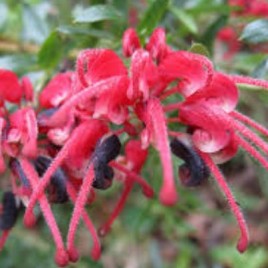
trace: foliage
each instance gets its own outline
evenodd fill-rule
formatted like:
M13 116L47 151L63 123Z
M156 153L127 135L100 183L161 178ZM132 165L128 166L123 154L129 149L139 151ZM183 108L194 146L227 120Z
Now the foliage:
M267 39L268 20L264 19L231 18L232 9L224 0L145 0L135 1L113 0L92 0L66 1L26 0L22 1L4 0L0 3L0 68L7 68L16 72L21 76L28 74L38 91L56 72L73 68L75 64L74 59L82 48L105 47L115 49L120 55L121 38L125 29L130 26L137 28L142 41L148 37L156 26L162 26L166 29L168 41L174 48L188 50L211 57L217 69L233 73L246 74L261 78L267 78ZM267 251L267 226L256 227L264 218L268 200L267 181L258 181L258 177L268 178L258 167L249 167L247 159L238 156L232 163L221 168L230 180L246 213L252 218L253 239L256 244L245 256L238 255L233 246L224 246L226 238L220 236L217 230L224 230L224 235L236 241L236 234L231 226L232 221L224 211L225 203L221 198L212 194L208 189L212 187L209 183L193 191L179 186L180 201L176 206L169 208L164 207L154 200L147 201L139 198L138 188L128 203L121 219L115 223L113 232L103 240L104 254L98 264L86 257L90 247L84 228L80 230L80 247L84 255L78 267L117 267L126 267L133 262L139 267L239 267L246 266L250 268L267 267L268 263ZM41 222L35 230L41 234L41 238L24 231L21 224L11 236L0 257L1 267L18 267L23 262L25 267L54 267L50 243L45 226ZM216 45L217 34L225 25L236 25L245 24L240 37L242 49L236 53L232 59L223 59L224 51ZM268 100L267 93L254 94L250 90L242 92L240 108L259 121L267 123L267 108L262 108ZM91 209L97 226L101 221L102 213L107 211L116 200L113 194L118 190L115 186ZM151 181L155 189L160 187L158 178L161 174L159 160L156 153L145 166L144 175ZM64 211L55 207L56 214L61 223L62 229L66 228L67 221ZM226 215L225 219L216 217L214 207L219 206ZM260 44L266 48L258 50Z

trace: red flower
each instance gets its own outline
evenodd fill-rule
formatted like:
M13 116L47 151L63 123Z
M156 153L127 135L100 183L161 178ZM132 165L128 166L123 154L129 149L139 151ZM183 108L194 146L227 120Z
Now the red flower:
M0 172L4 171L6 159L12 172L10 179L13 195L21 199L26 207L23 224L31 227L36 221L34 207L38 203L52 235L56 248L55 262L60 266L65 266L70 261L77 261L79 257L74 241L80 218L84 222L92 237L93 243L91 255L95 261L100 257L101 247L97 232L85 208L98 198L97 192L111 187L114 179L120 181L124 187L116 205L110 216L100 229L100 234L104 236L111 228L112 224L121 212L135 183L139 184L144 195L150 199L153 195L153 190L150 185L141 175L142 169L149 155L149 146L153 146L158 152L163 171L163 180L159 195L160 201L165 205L174 205L178 199L172 163L172 152L185 162L179 167L178 174L183 185L192 187L200 185L211 173L227 198L229 206L238 223L241 234L237 247L240 252L246 251L249 239L247 227L241 211L224 178L216 164L225 162L231 159L240 147L254 157L268 170L268 162L264 155L268 153L268 144L256 134L255 130L268 137L268 130L235 110L239 97L237 84L243 83L262 87L268 90L268 82L247 77L226 75L216 71L209 59L203 56L184 51L174 51L166 44L164 29L158 28L153 33L147 44L142 48L137 33L132 29L127 30L123 38L123 51L125 56L130 57L130 68L126 67L120 57L111 50L105 49L87 49L79 54L75 71L55 75L42 91L39 100L39 107L33 108L33 91L29 80L23 78L21 84L14 73L2 70L3 78L0 82L0 91L2 98L0 124ZM49 203L61 203L69 201L75 204L69 227L66 247ZM5 220L6 207L4 199L4 208L0 220L0 228L3 232L0 241L1 249L16 218L15 211L11 222ZM4 107L4 101L12 101L19 105L23 98L27 103L27 107L15 107L15 112L11 113ZM179 123L185 126L186 131L171 131L168 126L168 122ZM10 86L15 88L15 95L10 96ZM173 96L174 103L170 103L169 96ZM172 117L170 111L174 111L178 114Z

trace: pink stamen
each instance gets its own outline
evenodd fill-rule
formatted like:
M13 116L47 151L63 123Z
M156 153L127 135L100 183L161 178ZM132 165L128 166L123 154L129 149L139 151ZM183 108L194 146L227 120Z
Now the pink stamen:
M261 133L266 136L268 136L268 129L264 127L250 118L236 111L232 111L234 112L231 112L231 115L240 121L254 128Z
M100 235L105 236L110 230L113 223L122 211L125 205L127 198L132 190L134 181L130 180L128 182L128 179L125 183L124 189L118 202L115 208L111 214L109 218L106 222L99 230Z
M173 137L181 137L182 135L186 135L182 133L181 132L169 131L168 131L168 134Z
M173 205L176 203L178 196L177 198L176 186L174 180L171 153L168 140L168 133L167 131L165 115L160 102L158 99L149 99L147 109L149 119L152 125L152 129L150 129L154 135L155 140L157 149L159 152L161 161L163 168L163 178L164 178L162 187L160 193L160 199L163 204L168 205Z
M24 219L31 218L33 217L33 210L36 203L38 199L44 192L51 179L52 176L62 163L67 156L69 151L71 147L82 134L83 136L84 128L82 123L81 125L76 128L75 131L73 131L72 135L61 150L59 152L56 156L53 161L40 180L34 190L29 201L28 207L26 209Z
M75 236L76 232L79 222L80 218L83 213L84 207L87 201L88 195L89 191L90 193L91 186L93 182L94 176L93 164L90 164L88 171L84 179L83 178L83 183L81 186L80 191L77 197L74 208L71 220L69 226L69 228L67 238L67 248L70 258L73 259L72 257L73 255L77 256L77 250L74 244Z
M32 109L30 109L26 112L25 117L26 125L28 136L29 134L28 140L24 146L22 151L24 155L25 155L32 158L36 157L37 153L37 144L38 130L36 118L35 113Z
M148 184L146 180L134 172L128 169L122 165L114 161L113 160L110 164L111 167L113 167L118 170L124 173L132 180L138 183L139 183L142 188L144 195L148 198L152 198L154 194L154 192L150 185Z
M2 142L0 142L0 174L4 172L5 170L5 164L3 156L3 153ZM0 118L0 141L2 141L3 127L4 129L5 123L5 122L3 118Z
M240 146L246 151L254 158L258 160L263 166L267 171L268 169L268 160L255 148L248 142L244 139L241 137L237 135L236 138L237 141Z
M2 233L0 239L0 250L1 252L4 247L10 232L10 230L6 230L2 231Z
M179 87L174 87L170 89L165 91L162 95L161 93L160 100L162 101L169 97L170 96L174 94L179 93L178 88Z
M179 109L181 105L180 103L174 103L172 104L168 104L163 107L164 111L167 112L174 111L175 110L179 110Z
M231 191L225 179L222 174L209 155L201 152L199 152L201 156L209 168L219 186L219 187L223 192L227 199L229 205L236 219L240 229L241 235L237 244L237 248L240 253L242 253L247 249L249 241L249 237L248 230L244 217Z
M239 122L235 120L232 120L231 123L234 127L234 129L238 130L242 135L253 142L262 150L266 153L268 153L268 144L262 139L249 129L246 126Z
M82 217L86 226L88 229L92 237L93 242L93 246L91 251L91 255L92 259L97 260L99 259L101 252L101 245L98 236L97 232L90 218L84 209L82 212ZM75 204L77 197L77 193L74 187L73 187L71 183L68 183L67 186L68 195L69 195L73 203ZM75 254L71 254L71 256L70 257L73 262L77 261L79 257L78 255L76 256L76 252L74 252Z
M102 93L109 90L114 87L117 86L126 79L128 79L127 76L116 76L118 77L109 78L96 83L93 85L88 87L74 95L65 102L59 109L48 121L48 125L51 126L57 126L62 124L66 121L68 116L75 106L81 103L85 103L90 100L93 96L98 96Z
M42 195L39 200L40 206L47 224L51 232L54 241L56 246L55 262L60 266L62 266L62 267L67 265L69 260L68 255L65 249L61 234L48 201L45 195ZM22 168L24 171L30 183L33 190L38 183L39 181L38 175L30 162L24 158L21 158L20 161Z
M26 209L24 217L25 221L28 218L32 218L33 212L34 207L39 197L42 196L45 190L51 179L51 177L59 167L67 156L70 148L73 143L74 143L76 139L75 134L72 139L72 137L68 140L64 146L59 152L43 176L40 181L38 181L36 186L33 190L33 192L29 201L28 207ZM25 222L27 226L29 225Z
M181 120L178 118L167 118L167 122L170 123L181 123Z
M234 82L240 84L252 85L254 86L261 87L265 89L268 89L268 82L264 80L252 78L251 77L247 77L238 75L229 75L228 77Z

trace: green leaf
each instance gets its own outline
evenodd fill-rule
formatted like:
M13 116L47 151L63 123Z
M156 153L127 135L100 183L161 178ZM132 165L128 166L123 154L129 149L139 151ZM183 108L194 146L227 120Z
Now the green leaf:
M85 9L80 9L75 12L74 17L74 22L77 23L90 23L107 20L117 20L122 18L122 14L116 9L113 6L109 5L95 5Z
M112 38L113 36L111 33L106 31L93 29L85 29L67 25L63 25L56 28L57 32L67 35L83 35L95 37L100 38Z
M218 18L213 22L210 25L206 30L201 39L201 43L202 43L210 50L211 50L216 36L218 32L222 27L226 25L228 18L228 16L224 15Z
M143 16L138 26L138 32L143 36L148 36L153 30L156 26L160 24L160 21L166 11L169 4L169 0L155 0L157 1L153 1Z
M44 20L39 16L34 8L29 5L25 4L23 5L22 20L23 24L22 33L22 39L28 41L32 41L36 43L40 44L45 40L49 33L48 26Z
M265 78L265 77L268 73L268 59L266 59L261 62L261 63L256 66L251 75L252 76L258 78Z
M188 29L191 33L196 34L198 33L198 28L195 21L192 16L188 14L184 11L180 9L173 7L169 9L181 23Z
M199 43L194 43L190 46L192 47L189 49L190 52L206 56L207 57L209 57L210 54L208 50L203 44Z
M19 74L22 74L34 69L36 62L36 57L32 55L27 54L23 53L25 54L8 55L2 56L0 58L0 68L7 69L11 70Z
M8 17L8 9L6 4L4 3L0 3L0 28L2 28Z
M248 24L244 29L239 39L248 43L255 44L266 42L268 41L268 19L259 19Z
M63 50L64 48L63 43L56 31L55 33L53 31L43 44L38 54L38 61L41 67L48 69L55 67L59 62L63 54Z

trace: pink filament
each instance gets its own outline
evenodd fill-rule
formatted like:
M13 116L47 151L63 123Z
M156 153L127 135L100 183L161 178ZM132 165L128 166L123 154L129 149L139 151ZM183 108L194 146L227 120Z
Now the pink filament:
M264 80L257 79L249 77L242 76L238 75L229 75L228 77L234 82L236 83L243 84L251 85L261 87L265 89L268 89L268 82Z
M60 151L54 159L54 160L46 171L43 175L41 179L38 183L33 192L29 201L28 207L26 209L24 218L31 217L32 217L34 207L38 199L44 192L51 179L51 177L59 167L67 156L70 148L77 139L79 139L80 135L84 135L81 132L79 127L77 127L76 131L73 132L73 134ZM85 128L81 127L82 131Z
M35 113L32 109L28 109L25 115L26 126L28 135L28 141L25 143L22 151L24 155L25 155L32 158L36 157L37 153L37 144L38 130L36 118Z
M10 230L4 230L1 235L0 240L0 250L1 252L6 242L10 232Z
M88 195L90 191L94 176L93 164L90 164L88 171L84 179L83 178L83 183L81 186L80 191L76 200L71 220L69 226L69 228L67 238L67 246L68 252L72 260L72 257L77 251L74 245L75 234L79 223L80 218L83 213L84 207L87 201Z
M150 129L154 135L156 143L157 149L159 152L161 161L163 168L163 177L164 179L161 191L160 192L160 199L163 204L168 205L174 205L177 200L177 195L176 188L174 180L172 162L171 158L171 154L168 139L168 133L167 131L165 115L160 102L158 99L150 99L148 102L148 111L147 109L149 119L152 125L152 129Z
M98 260L100 256L101 252L101 247L99 239L95 228L90 218L84 209L82 212L82 217L84 221L84 222L88 229L92 237L93 241L93 246L91 252L91 256L94 260ZM67 185L68 196L69 195L73 203L75 204L77 197L77 193L75 189L70 182ZM70 260L75 261L76 261L76 258Z
M245 137L253 142L261 149L266 153L268 153L268 144L253 132L244 125L241 123L235 120L233 120L232 119L231 124L233 124L235 130L236 129L238 131Z
M4 172L5 168L5 164L3 156L3 153L2 142L0 142L0 173ZM5 122L3 118L0 118L0 141L2 141L3 131L3 127L4 129Z
M138 183L139 183L143 190L144 195L149 198L152 198L154 194L154 192L150 185L148 184L146 180L134 172L128 169L122 165L114 161L110 163L110 167L111 166L120 171L124 173L132 180Z
M268 160L257 150L248 142L244 139L241 137L237 135L236 138L237 141L240 146L245 150L254 158L258 160L263 166L267 171L268 169Z
M55 257L55 262L60 266L65 266L67 265L69 260L64 245L61 234L59 230L58 226L51 209L48 201L45 195L42 195L39 200L40 204L40 207L42 211L47 224L50 229L53 238L57 249ZM30 162L24 158L21 158L20 161L22 167L30 183L33 190L38 183L38 180L39 182L38 176L35 170Z
M86 88L74 95L62 105L56 113L50 118L48 122L49 126L56 126L61 123L66 121L66 116L69 115L72 110L76 105L80 103L84 103L94 96L100 95L102 92L106 91L115 86L123 79L127 79L126 78L125 76L116 76L118 77L109 78L104 80Z
M238 242L237 247L238 251L242 253L246 250L249 242L249 238L248 229L243 215L230 189L225 179L222 174L209 155L201 152L199 153L209 168L211 172L216 180L219 186L219 187L223 192L227 199L229 205L238 223L240 229L241 235Z
M110 231L111 227L111 226L115 220L122 211L125 205L127 198L132 190L134 181L130 180L129 182L128 179L125 183L124 189L118 202L115 208L111 214L109 218L106 222L100 229L100 233L103 237L105 235Z
M174 104L169 104L164 106L164 108L163 108L165 112L169 112L175 110L179 110L179 109L181 105L180 103L172 103Z
M161 94L160 99L160 100L164 100L168 97L174 94L179 93L178 88L179 87L176 87L172 88L168 90L167 90L163 93Z
M264 127L250 118L236 111L233 111L232 113L231 111L231 115L240 121L254 128L258 131L264 135L268 136L268 129Z

